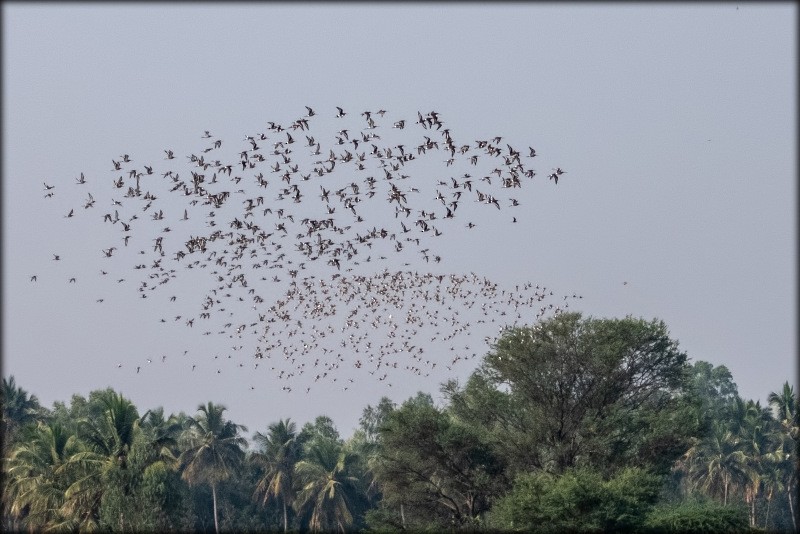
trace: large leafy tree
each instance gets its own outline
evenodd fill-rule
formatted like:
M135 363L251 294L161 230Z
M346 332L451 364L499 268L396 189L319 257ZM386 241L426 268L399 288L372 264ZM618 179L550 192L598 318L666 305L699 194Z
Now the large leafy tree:
M502 458L512 480L517 473L540 469L543 463L542 458L546 450L537 434L531 431L537 424L535 407L522 403L520 399L513 396L506 388L502 390L494 383L486 368L479 368L468 379L463 389L455 379L444 384L442 390L449 400L449 413L464 425L481 430L494 451Z
M383 448L380 431L395 408L395 404L389 398L384 396L375 407L368 405L362 410L362 416L359 421L359 427L346 445L354 451L357 458L357 470L368 504L371 508L376 507L382 498L379 482L376 477L376 466L379 461Z
M435 407L429 395L419 394L390 413L381 428L381 451L375 466L376 477L382 489L384 505L401 510L401 526L417 528L446 528L450 526L464 527L475 524L490 507L492 497L499 494L504 486L504 467L500 458L493 452L485 433L459 421L446 411Z
M697 361L691 366L690 383L692 389L702 403L703 410L715 415L719 414L725 410L729 403L733 402L738 396L738 389L728 368L723 365L715 366L707 361Z
M464 390L451 383L445 390L460 417L488 429L507 440L504 450L521 471L540 470L558 474L571 467L584 466L602 467L608 475L626 464L651 468L655 462L663 472L684 452L697 425L696 407L691 403L687 385L688 372L687 357L670 337L663 322L631 318L619 319L585 319L578 313L564 313L530 327L511 328L504 331Z
M183 436L185 447L178 460L182 471L182 478L192 485L205 484L211 487L212 494L215 531L219 533L219 526L217 510L217 488L220 482L227 480L238 471L244 459L247 440L238 433L246 431L245 427L224 419L225 406L209 402L205 405L199 405L197 416L188 420L188 427Z
M712 431L713 422L728 418L730 408L739 397L738 389L728 368L723 365L715 366L707 361L697 361L690 367L688 382L688 389L698 409L698 437Z
M280 502L282 507L284 532L288 532L288 508L293 505L295 494L295 465L300 459L302 451L302 444L298 438L296 424L289 419L283 419L269 425L267 435L257 432L253 440L261 447L261 451L253 453L253 461L263 469L263 474L258 482L255 494L264 505L268 504L272 499Z
M322 415L316 417L313 423L308 421L302 428L298 436L299 441L304 444L320 437L328 439L342 443L340 435L333 421L329 416Z
M380 438L380 429L385 423L389 415L395 408L394 402L389 398L385 396L380 399L379 403L375 406L368 405L363 409L361 418L359 420L360 429L363 430L366 441L371 442L377 442Z

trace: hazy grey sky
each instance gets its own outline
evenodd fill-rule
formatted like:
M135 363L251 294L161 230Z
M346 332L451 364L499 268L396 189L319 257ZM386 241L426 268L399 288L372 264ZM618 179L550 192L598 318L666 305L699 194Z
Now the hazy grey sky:
M743 397L760 399L796 376L796 6L792 4L393 4L374 6L366 4L3 4L3 372L46 404L110 386L131 398L141 411L158 406L191 414L209 399L229 406L228 417L255 432L284 416L302 423L323 414L332 416L343 435L350 435L364 407L387 395L399 403L421 389L438 397L438 384L450 376L467 377L478 359L422 378L396 371L391 385L362 377L346 392L337 383L289 392L266 368L251 369L255 338L232 341L245 346L225 363L233 342L225 336L202 336L199 329L160 324L159 318L173 313L165 298L139 299L135 287L99 278L103 249L119 237L101 219L112 207L108 194L96 194L98 207L89 217L76 179L82 171L95 184L114 178L110 161L128 153L137 164L164 164L164 149L172 149L188 177L187 156L205 147L204 130L223 140L232 161L249 145L244 136L265 131L269 120L288 125L314 107L321 128L336 128L336 105L357 121L360 111L387 109L386 119L416 121L417 112L437 111L454 134L468 142L498 135L513 145L536 147L537 177L526 187L518 225L509 224L510 211L439 243L444 258L437 272L476 273L509 287L529 281L552 288L556 294L583 294L571 308L596 317L662 318L690 358L729 367ZM175 283L181 298L203 292L185 277ZM557 165L567 171L556 187L545 176ZM449 362L445 347L432 345L428 354ZM393 212L370 213L379 227ZM46 199L43 182L56 186L56 196ZM71 201L81 219L64 219ZM420 260L412 269L434 270ZM422 173L413 180L436 180Z

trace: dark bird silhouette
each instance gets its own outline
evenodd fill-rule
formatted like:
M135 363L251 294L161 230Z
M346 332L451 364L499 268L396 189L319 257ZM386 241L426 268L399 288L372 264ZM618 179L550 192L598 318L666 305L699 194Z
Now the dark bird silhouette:
M390 120L393 140L380 140L386 110L360 113L366 122L351 126L343 109L337 106L336 118L344 121L329 134L307 131L316 112L306 105L306 115L286 128L268 121L268 130L247 135L229 162L210 150L222 147L221 138L185 158L176 158L172 150L165 150L163 180L148 181L154 166L143 165L144 172L122 167L133 160L125 153L99 191L97 199L111 198L113 212L93 219L106 223L102 236L119 232L111 243L152 243L136 254L136 260L104 241L97 245L110 265L134 269L116 279L144 298L192 272L191 299L173 291L167 294L177 313L175 321L162 323L192 327L195 320L213 325L197 333L237 339L258 334L259 343L253 343L256 360L268 359L277 380L303 380L305 368L319 367L318 380L354 382L343 369L363 369L388 386L388 374L404 369L420 377L435 369L436 362L422 352L419 325L428 324L444 353L452 353L448 368L475 355L476 350L467 336L494 329L492 321L520 319L527 308L537 317L565 309L543 305L544 291L530 287L509 290L478 276L413 272L414 265L437 267L447 265L438 237L476 227L471 214L487 205L516 207L528 201L527 190L518 178L535 174L520 163L520 154L507 141L507 151L499 149L500 136L464 146L438 111ZM293 153L292 130L302 129L311 152ZM464 191L472 192L474 178L463 171L466 166L482 181L477 202L463 202ZM414 159L445 173L433 180L416 174ZM482 232L503 231L500 217L482 225ZM273 131L286 131L286 139L265 142ZM264 178L267 166L281 178L270 183ZM66 205L60 213L73 218L75 209ZM96 199L89 193L83 208L93 207ZM243 351L235 346L228 359L236 359ZM551 175L555 181L564 171L556 167ZM422 135L436 129L442 138ZM56 187L44 183L47 194ZM151 217L136 217L140 209ZM401 263L405 271L391 270ZM528 158L537 155L531 146Z

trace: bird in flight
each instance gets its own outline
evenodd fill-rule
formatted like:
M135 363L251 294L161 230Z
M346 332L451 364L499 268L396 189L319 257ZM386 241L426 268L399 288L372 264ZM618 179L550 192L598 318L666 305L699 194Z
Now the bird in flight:
M305 105L305 115L286 129L271 121L269 129L246 136L237 160L210 159L208 146L187 157L188 164L168 149L158 172L164 180L146 181L156 168L144 164L144 173L122 167L133 160L126 154L114 161L107 184L113 207L103 231L114 238L98 245L108 265L127 262L129 249L118 250L109 244L155 243L132 265L141 279L131 273L114 273L118 283L129 282L143 299L190 271L208 273L208 285L192 284L201 297L199 314L178 310L174 325L191 328L194 323L219 321L220 328L203 327L200 331L238 338L261 330L256 359L279 353L288 368L272 367L282 380L303 375L303 366L319 357L320 379L336 380L335 370L346 365L344 353L356 354L376 377L399 362L388 362L390 354L409 354L408 369L421 376L437 364L423 361L414 326L424 322L448 333L437 333L438 338L452 340L476 328L460 317L474 307L486 328L495 316L516 314L544 298L536 287L535 298L501 293L496 284L480 277L413 272L408 254L422 253L421 265L444 266L448 262L435 241L446 232L475 228L474 219L488 232L503 225L471 218L475 211L492 204L498 210L524 205L527 199L519 177L533 175L520 154L507 144L508 153L497 146L503 137L486 137L473 144L461 144L438 112L384 120L385 110L362 113L357 121L337 105L335 118L344 122L327 133L316 129L314 109ZM436 181L413 176L415 160L445 161L449 169ZM291 130L302 129L311 152L293 153ZM275 300L268 303L260 281L284 286ZM165 295L175 308L198 300L171 292ZM408 307L406 321L400 322L385 312L402 304ZM391 271L392 253L408 271ZM380 139L383 125L391 126L392 141ZM264 169L269 166L281 179L267 182ZM286 138L267 140L272 131L286 132ZM96 201L90 192L83 208L93 207ZM76 209L65 207L64 218L74 218ZM137 218L137 212L151 209L152 217ZM563 170L555 168L550 178L557 182ZM374 276L363 273L367 265L378 270ZM475 193L480 201L468 204L465 199ZM369 332L357 331L358 325L370 324ZM303 272L314 263L317 268L313 275ZM253 314L252 320L239 320L239 314ZM48 195L58 185L43 184ZM171 196L167 205L156 197ZM530 146L528 158L539 157ZM482 191L472 188L480 179ZM389 386L387 374L379 379ZM310 183L316 179L321 193ZM201 139L213 137L207 130ZM78 184L86 183L83 172Z

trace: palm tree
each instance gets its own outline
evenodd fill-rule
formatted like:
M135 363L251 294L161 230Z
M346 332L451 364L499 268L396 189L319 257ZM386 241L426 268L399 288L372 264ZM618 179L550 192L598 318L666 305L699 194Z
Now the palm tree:
M318 437L307 444L305 458L296 464L295 469L302 488L296 502L296 506L299 511L310 511L309 528L315 532L334 529L344 532L353 522L351 502L357 480L350 472L355 459L354 455L344 450L341 444L335 440L322 437Z
M758 493L761 486L762 464L764 460L764 455L769 451L771 432L771 428L774 424L768 408L761 408L760 401L744 400L737 398L730 406L729 430L734 433L745 473L746 479L743 484L745 501L748 506L750 527L755 527L756 517L756 505Z
M128 458L135 436L139 429L139 418L136 406L129 400L114 391L108 390L101 393L99 398L102 411L100 416L85 418L78 423L79 435L98 453L104 456L109 462L108 468L115 464L122 469L127 469Z
M794 394L793 387L786 381L780 393L772 392L768 395L768 403L773 409L777 420L787 427L787 431L797 433L798 420L797 419L797 399Z
M0 404L2 408L2 417L0 417L0 457L6 460L14 446L18 432L27 424L36 420L38 414L41 409L36 396L29 396L28 392L16 386L13 374L7 379L3 377L0 392ZM10 505L7 493L4 491L0 497L0 510L4 518Z
M199 405L197 417L188 419L189 426L184 433L186 447L178 460L182 473L182 478L192 486L199 484L208 484L212 491L215 532L219 532L217 509L217 499L216 490L218 483L226 480L239 469L244 457L244 449L247 445L247 440L239 435L239 431L247 431L246 427L225 420L223 416L226 407L208 402L207 405Z
M689 466L689 476L695 486L712 495L721 496L724 505L727 505L729 495L735 490L745 485L748 479L748 469L745 456L739 447L739 439L723 422L717 421L713 425L709 436L691 448L686 454Z
M265 468L264 476L259 480L256 490L255 495L262 498L262 502L265 506L272 499L278 500L282 503L283 514L284 532L288 532L288 515L287 508L293 504L294 498L294 477L295 463L299 460L302 450L296 429L296 424L289 419L285 419L269 425L269 431L267 435L257 432L253 439L261 446L264 452L254 453L253 460Z
M136 436L139 432L139 419L137 409L131 401L109 388L96 394L87 406L87 415L77 421L77 435L87 445L84 450L72 456L69 461L71 466L80 474L65 491L64 512L70 517L77 517L79 523L87 521L90 516L94 520L100 518L102 500L112 492L121 492L122 498L126 498L132 493L131 482L132 478L128 470L128 460ZM124 525L124 515L120 514L120 524Z
M170 415L168 419L164 417L164 413L163 406L155 409L149 410L139 419L139 425L145 434L145 438L149 446L159 460L163 461L167 464L171 464L177 461L178 451L178 441L181 433L184 428L182 423L176 415Z
M40 422L36 429L32 431L24 443L19 444L13 451L8 461L3 493L10 504L10 516L21 519L24 525L33 531L45 530L54 526L68 524L68 518L65 513L66 493L78 474L70 467L75 465L72 459L86 449L75 435L56 422L44 423ZM91 514L78 514L79 517Z
M0 402L2 406L2 418L0 422L4 447L10 446L13 442L15 436L19 429L28 423L35 422L41 409L38 399L35 395L31 395L23 389L16 386L14 375L2 379L2 389L0 389Z
M794 500L796 493L797 475L800 468L798 461L798 440L800 440L800 427L798 423L798 405L800 401L787 381L780 392L771 392L768 397L768 401L782 427L782 431L774 455L779 462L780 470L785 474L783 484L787 497L794 529L797 530L794 506Z
M781 471L781 464L785 459L785 455L780 451L771 451L765 455L765 460L762 464L761 482L763 486L766 500L767 500L767 506L765 514L764 530L767 530L769 521L770 505L775 493L783 491L784 487L783 477Z

